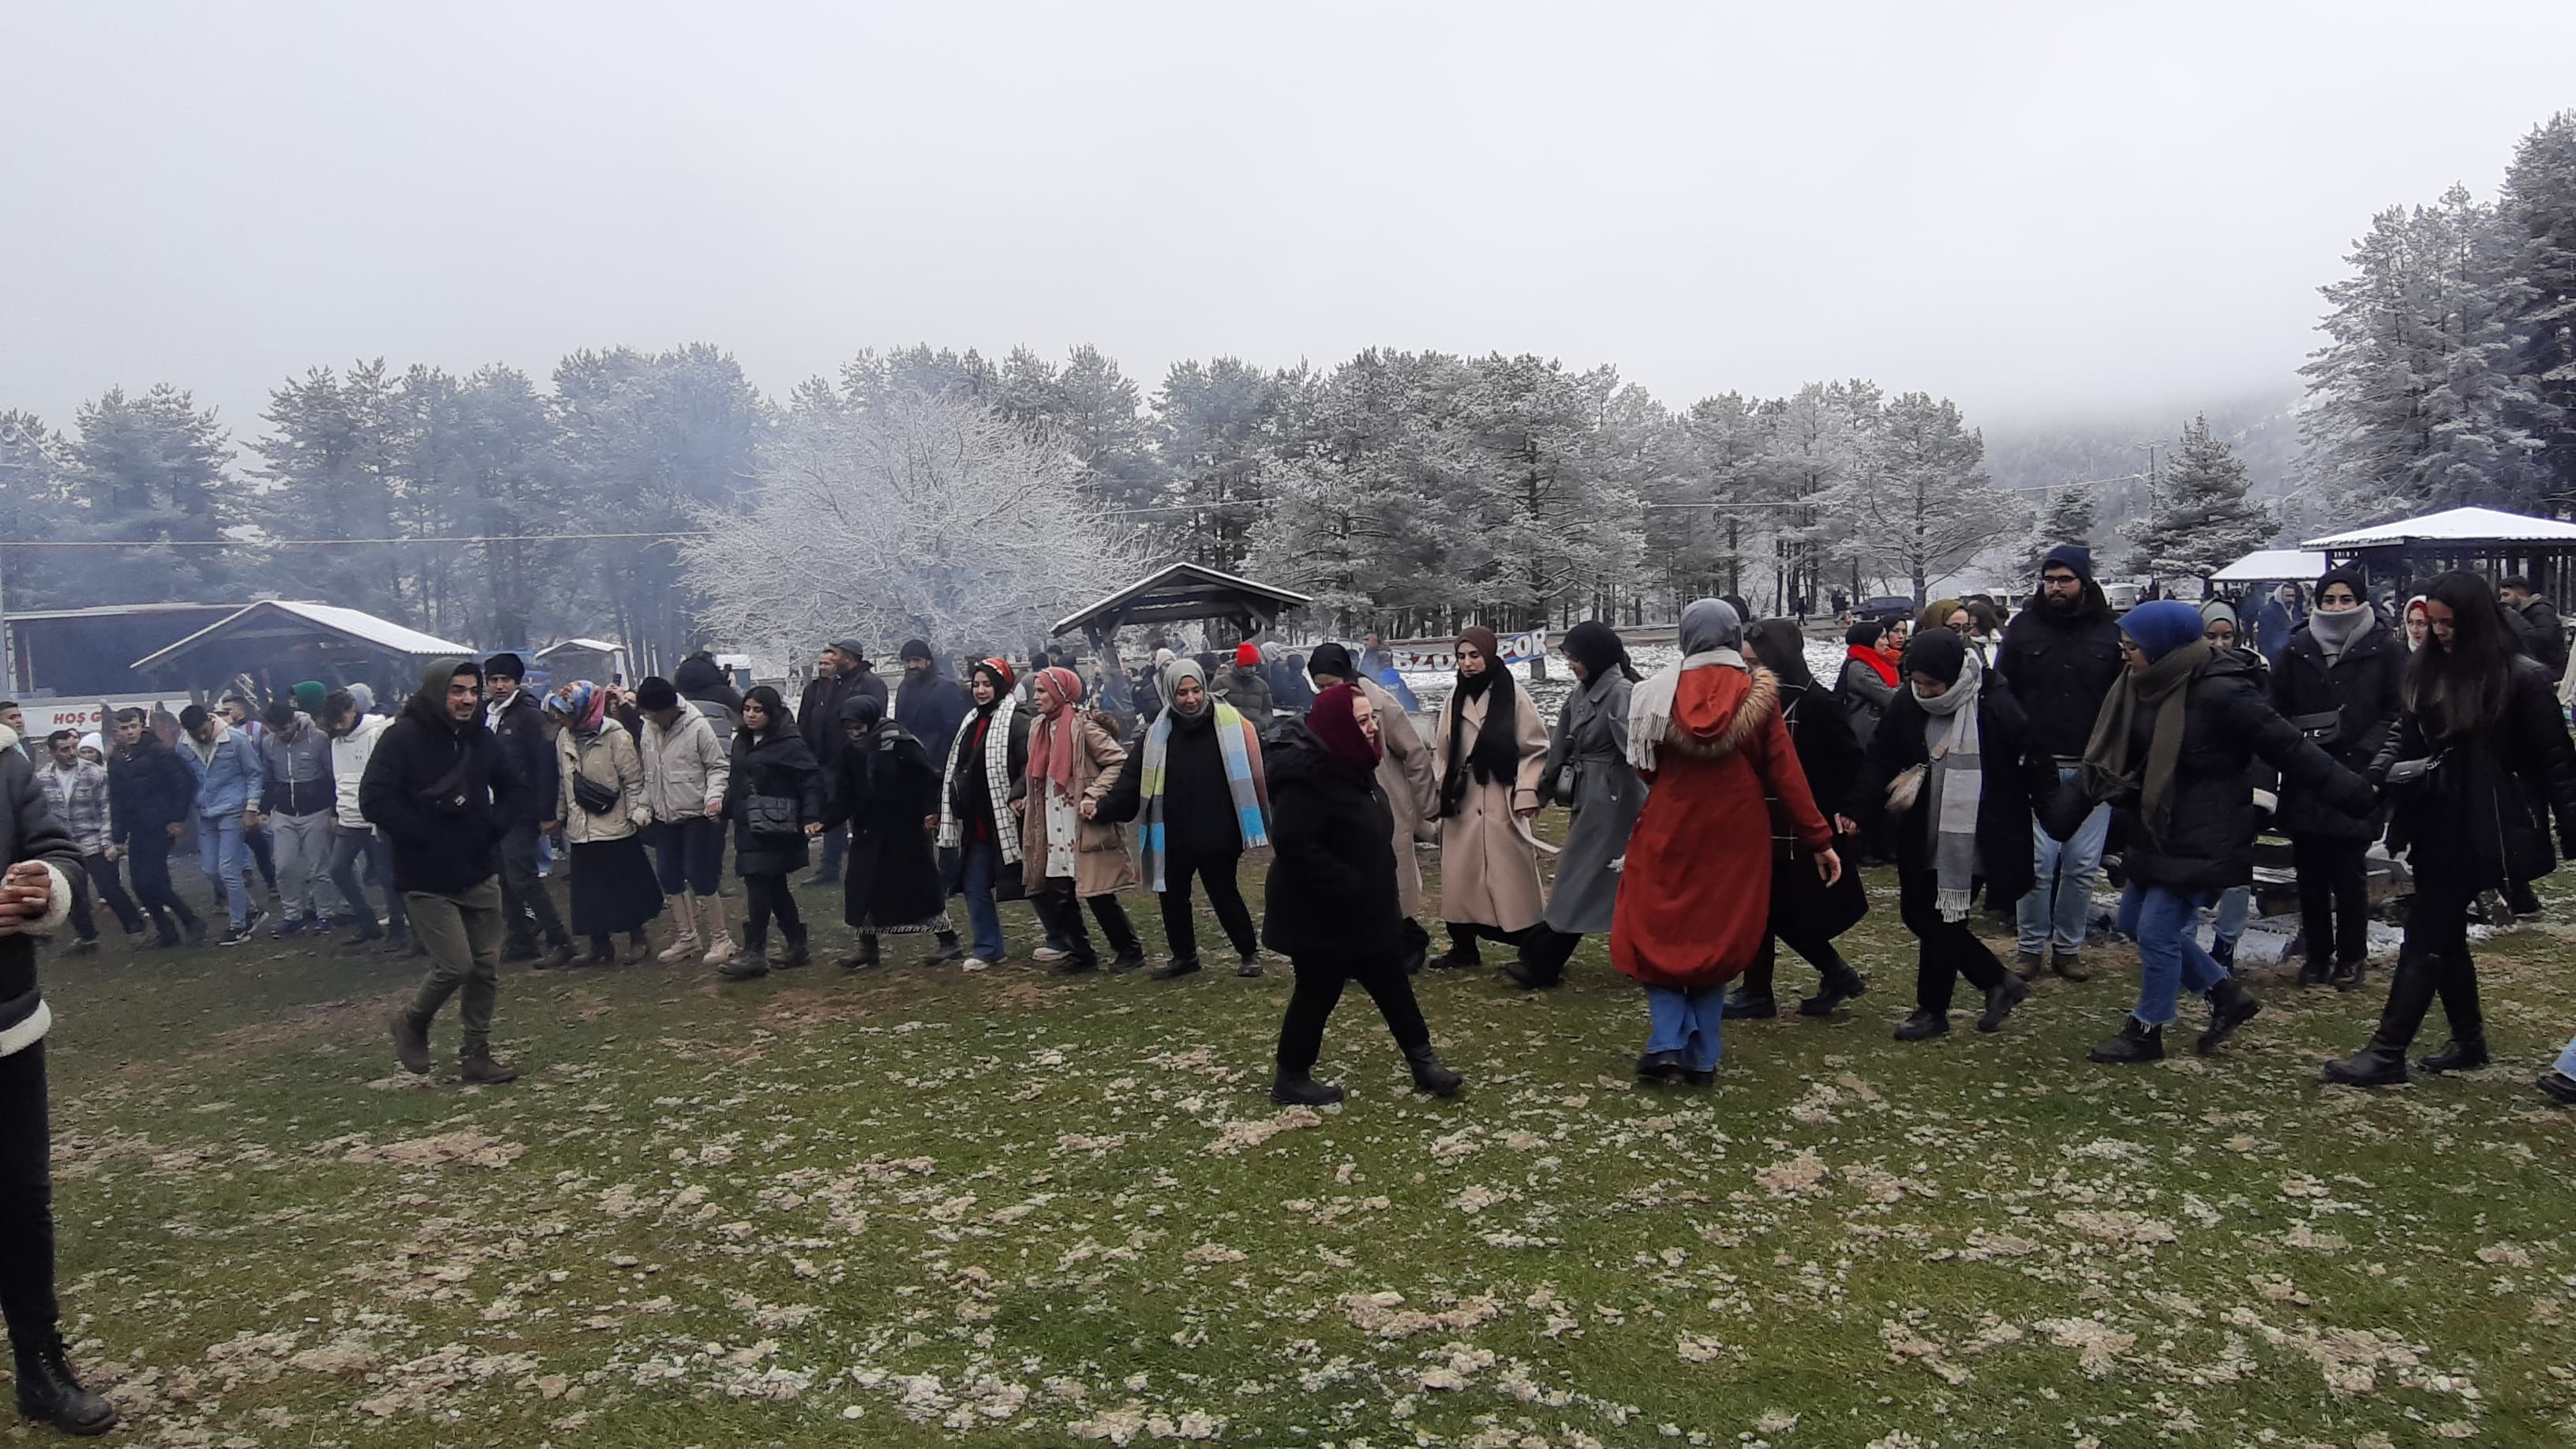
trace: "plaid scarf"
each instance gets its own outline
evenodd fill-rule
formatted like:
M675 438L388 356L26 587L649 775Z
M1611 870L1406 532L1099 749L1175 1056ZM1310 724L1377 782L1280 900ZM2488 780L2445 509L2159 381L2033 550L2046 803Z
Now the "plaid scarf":
M1169 709L1158 717L1147 734L1139 784L1142 866L1149 888L1158 893L1166 889L1166 765L1175 716ZM1268 844L1245 738L1247 731L1241 714L1228 704L1218 699L1209 703L1215 711L1213 725L1245 850Z
M994 821L995 840L1002 864L1018 864L1021 858L1021 839L1008 805L1012 776L1008 762L1009 739L1017 705L1011 694L1001 693L990 716L973 711L961 722L951 748L952 761L956 749L962 748L979 725L989 725L983 736L986 787ZM955 810L953 788L941 789L941 820L936 843L940 849L959 849L963 842L963 825Z
M1982 798L1982 765L1978 707L1982 680L1982 663L1972 650L1965 655L1959 677L1943 695L1927 698L1916 692L1915 701L1925 712L1929 765L1926 782L1926 810L1936 881L1935 907L1943 922L1963 921L1969 915L1978 863L1976 833Z

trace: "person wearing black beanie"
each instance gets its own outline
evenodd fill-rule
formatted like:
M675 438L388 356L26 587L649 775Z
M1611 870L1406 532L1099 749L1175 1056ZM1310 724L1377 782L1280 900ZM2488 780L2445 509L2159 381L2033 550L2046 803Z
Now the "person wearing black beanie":
M1992 660L1995 672L2012 681L2012 693L2024 712L2034 747L2053 759L2061 780L2073 778L2104 697L2122 670L2120 627L2094 574L2090 550L2079 544L2058 544L2046 553L2036 594L2007 627ZM2070 982L2088 979L2079 961L2090 920L2092 893L2110 835L2110 812L2099 809L2063 842L2043 832L2036 837L2033 888L2018 902L2018 973L2027 981L2046 968Z

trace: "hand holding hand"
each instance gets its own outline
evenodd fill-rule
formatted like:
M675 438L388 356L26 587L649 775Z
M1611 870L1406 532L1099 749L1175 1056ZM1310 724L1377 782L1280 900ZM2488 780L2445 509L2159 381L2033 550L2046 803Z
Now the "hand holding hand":
M1857 822L1847 815L1837 813L1832 819L1833 827L1838 834L1845 836L1856 836L1861 832Z
M22 861L9 868L4 879L0 879L0 925L14 929L41 918L48 913L52 902L53 880L48 868L42 861Z
M1086 799L1080 803L1079 812L1081 819L1088 821L1094 819L1097 811L1097 801Z

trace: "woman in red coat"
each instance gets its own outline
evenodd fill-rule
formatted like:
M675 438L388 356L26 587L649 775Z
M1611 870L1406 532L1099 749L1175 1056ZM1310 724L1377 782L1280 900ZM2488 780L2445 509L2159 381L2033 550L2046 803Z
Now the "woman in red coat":
M1705 598L1686 608L1679 627L1684 660L1636 686L1631 702L1629 761L1654 785L1628 842L1611 937L1612 964L1645 986L1652 1024L1647 1049L1637 1065L1641 1079L1713 1082L1725 988L1758 955L1765 933L1771 895L1773 796L1826 885L1840 878L1831 829L1818 811L1780 712L1777 680L1767 669L1749 668L1740 651L1742 623L1733 607Z

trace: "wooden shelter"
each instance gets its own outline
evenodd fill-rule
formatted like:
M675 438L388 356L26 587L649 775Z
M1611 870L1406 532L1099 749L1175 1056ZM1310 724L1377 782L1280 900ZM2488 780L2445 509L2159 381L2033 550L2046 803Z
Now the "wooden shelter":
M2335 564L2358 563L2373 584L2390 583L2403 594L2421 581L2448 569L2472 569L2497 578L2518 573L2531 579L2536 590L2567 609L2576 590L2576 523L2479 507L2464 507L2308 540L2300 547L2327 554Z
M133 671L161 687L215 689L246 676L271 698L302 680L316 680L334 686L363 681L387 700L416 690L423 670L441 657L475 657L474 648L431 636L353 608L299 601L265 600L249 605L132 663Z
M1050 631L1056 637L1082 630L1096 649L1104 646L1117 629L1125 626L1198 621L1229 621L1246 637L1272 627L1281 613L1311 604L1311 596L1267 585L1197 564L1174 563L1059 620Z

